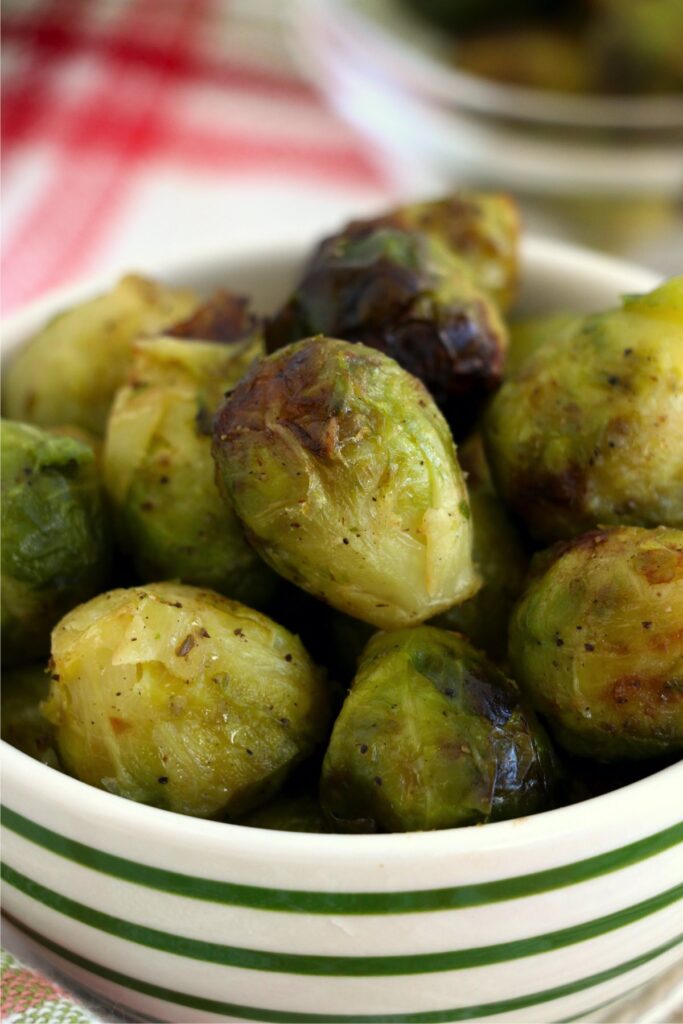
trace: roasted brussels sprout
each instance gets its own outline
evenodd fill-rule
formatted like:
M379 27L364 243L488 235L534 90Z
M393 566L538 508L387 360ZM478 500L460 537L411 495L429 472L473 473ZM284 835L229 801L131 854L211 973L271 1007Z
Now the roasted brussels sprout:
M589 34L589 60L598 70L600 89L608 92L653 93L680 92L683 88L683 3L679 0L592 0L596 15Z
M384 355L365 346L316 337L290 346L257 364L228 397L216 416L213 448L219 483L232 502L253 544L271 566L288 579L342 611L389 630L421 621L474 594L479 584L471 559L471 520L465 485L448 427L422 384Z
M315 797L306 795L291 797L281 796L265 806L252 812L239 822L251 827L281 831L324 833L332 831L330 824L323 812L319 802Z
M48 695L49 681L45 664L41 663L13 670L3 674L1 704L1 734L3 739L30 756L54 768L59 768L59 763L55 750L54 727L41 713L41 704Z
M599 525L683 526L683 277L678 277L647 295L626 297L621 309L584 318L575 330L541 346L502 387L492 401L483 420L486 449L494 480L503 499L520 515L535 538L544 542L569 537Z
M510 329L510 342L505 362L505 376L512 376L520 370L524 362L542 346L559 338L570 337L573 332L580 329L583 317L575 312L563 311L529 318L512 323Z
M515 287L517 223L515 207L504 197L464 195L440 202L414 205L373 220L355 222L320 244L292 297L265 330L269 352L316 333L363 343L390 355L427 385L458 437L471 426L486 395L499 384L508 335L493 297L507 296Z
M276 589L277 578L247 542L236 515L222 499L216 486L210 439L213 414L223 393L234 385L261 351L262 340L257 332L237 342L219 343L164 336L135 343L131 383L117 394L108 424L104 458L104 475L123 549L129 551L142 581L176 578L191 584L210 587L253 606L263 607Z
M502 310L507 310L516 298L518 288L520 216L517 204L510 196L503 194L462 191L440 200L416 203L398 209L374 220L355 223L412 231L419 231L439 241L453 254L464 260L476 286L491 296Z
M592 83L592 69L586 58L585 48L581 35L553 25L525 25L510 29L494 24L490 29L472 37L459 39L455 56L457 66L480 76L530 88L540 88L566 93L584 93L590 91Z
M480 436L473 435L459 449L459 460L466 473L474 535L473 552L475 564L482 575L483 585L475 596L443 613L434 620L433 625L462 632L475 644L496 660L503 660L507 652L507 629L509 616L516 599L522 589L527 567L527 558L519 537L493 487Z
M492 22L512 21L544 13L557 15L567 8L569 0L403 0L406 5L416 10L419 14L447 30L455 32L468 31Z
M170 289L138 276L128 275L112 291L73 308L55 317L16 354L5 375L3 400L7 416L48 427L70 424L100 435L104 432L107 415L116 389L124 383L130 364L132 342L138 335L157 333L165 326L190 313L198 301L190 291Z
M599 760L652 757L683 751L683 531L664 528L649 530L629 526L594 531L558 545L537 557L536 570L516 608L510 623L510 657L514 674L531 702L546 718L557 741L573 753Z
M389 634L376 634L367 646L347 700L335 724L323 765L320 794L323 808L339 828L348 831L406 831L456 827L529 814L550 807L559 772L546 734L523 702L517 687L459 634L424 626Z
M48 653L50 630L63 614L79 602L93 595L105 585L110 562L108 538L92 448L71 438L56 436L33 426L3 420L1 426L2 524L2 644L5 666L27 663Z
M53 682L44 714L55 724L58 749L64 767L84 781L134 800L197 816L240 815L275 795L291 767L308 755L323 738L327 721L327 696L324 682L298 639L262 614L208 591L168 582L106 593L69 613L54 630L52 644Z

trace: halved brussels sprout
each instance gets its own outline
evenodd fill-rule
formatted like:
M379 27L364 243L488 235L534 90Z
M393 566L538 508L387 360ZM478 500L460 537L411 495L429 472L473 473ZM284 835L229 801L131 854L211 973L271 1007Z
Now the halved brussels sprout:
M292 297L265 329L269 352L316 333L365 344L388 354L425 383L458 436L470 428L485 397L499 384L508 335L493 296L509 298L516 283L517 210L505 197L464 195L442 201L405 207L373 220L352 222L344 231L321 242Z
M258 363L227 398L215 420L214 449L219 482L246 528L253 544L275 571L335 607L384 629L420 622L475 593L479 583L471 559L472 529L465 485L448 428L423 385L380 352L342 341L315 337L291 346Z
M517 687L459 634L425 626L372 637L366 649L350 692L336 722L323 764L321 791L322 806L335 824L345 831L407 831L455 827L530 814L550 806L558 776L555 758L545 733L523 701Z
M648 530L628 526L594 531L557 546L537 557L536 569L510 621L510 658L515 676L535 708L544 715L557 742L575 754L605 761L627 758L654 757L683 750L683 531L664 528Z
M72 438L55 436L34 426L3 420L0 427L2 491L2 635L3 656L6 666L27 663L48 653L50 630L65 612L106 585L110 561L109 542L93 452L90 447Z
M474 561L482 577L482 587L472 598L444 612L434 620L433 625L462 632L475 644L496 660L503 660L507 652L507 630L510 613L524 583L528 560L518 535L493 487L480 435L475 433L458 450L459 460L467 476L467 483L474 534L473 551Z
M104 457L105 483L113 505L122 546L129 551L142 581L176 578L188 583L208 587L252 605L263 607L276 589L277 579L246 540L238 518L222 499L215 484L215 469L211 455L211 423L218 403L227 389L234 386L263 348L258 330L239 341L221 343L166 336L135 343L131 383L118 392L109 418Z
M585 318L573 332L541 346L501 388L484 417L484 437L493 476L501 496L519 514L535 538L546 541L570 537L598 525L683 526L683 277L676 278L647 295L626 297L620 309Z
M69 613L54 630L52 645L53 684L44 712L55 725L58 750L64 767L85 782L138 801L197 816L240 815L275 795L291 767L308 755L324 737L328 714L326 685L297 637L261 614L213 592L179 584L163 583L106 593Z
M45 664L41 663L20 668L3 674L1 700L1 731L2 739L32 757L54 768L60 768L55 749L54 726L42 715L41 704L47 697L50 684Z
M55 317L15 355L5 375L3 394L5 414L12 418L48 427L70 424L100 435L104 432L108 412L116 389L124 383L130 366L132 343L140 335L158 333L167 325L189 314L197 304L197 299L190 291L168 288L137 275L128 275L110 292L75 307Z

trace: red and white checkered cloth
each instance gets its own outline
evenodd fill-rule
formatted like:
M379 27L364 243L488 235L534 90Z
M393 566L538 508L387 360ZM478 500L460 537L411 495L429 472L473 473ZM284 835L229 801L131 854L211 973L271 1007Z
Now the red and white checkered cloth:
M334 227L339 219L389 200L395 188L368 145L335 118L293 68L280 16L291 5L271 0L31 0L3 0L3 208L2 284L5 313L60 283L103 269L120 269L204 248L209 252Z

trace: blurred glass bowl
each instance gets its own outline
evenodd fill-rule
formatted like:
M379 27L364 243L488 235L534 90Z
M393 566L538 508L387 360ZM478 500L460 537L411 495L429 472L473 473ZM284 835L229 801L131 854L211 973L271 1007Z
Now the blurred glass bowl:
M683 191L683 98L679 96L630 96L570 95L503 84L459 70L452 63L453 39L412 15L396 0L298 0L296 7L296 35L298 54L305 71L342 115L384 147L391 159L422 168L427 188L447 187L455 182L510 190L537 203L536 218L568 221L571 234L617 250L627 250L633 238L671 225Z

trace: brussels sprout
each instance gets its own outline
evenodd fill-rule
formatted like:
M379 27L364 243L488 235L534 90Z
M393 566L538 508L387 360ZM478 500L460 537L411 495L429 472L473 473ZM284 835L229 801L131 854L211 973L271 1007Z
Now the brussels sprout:
M49 682L45 665L41 664L24 667L4 674L2 680L1 715L2 719L1 734L4 740L30 756L54 768L58 768L59 764L54 745L54 727L42 714L40 704L48 696Z
M505 29L495 25L476 36L458 40L456 59L458 67L480 76L529 88L538 88L567 93L588 93L592 86L592 67L586 59L585 46L580 34L550 25L528 25Z
M103 587L106 582L110 559L107 533L92 449L71 438L54 436L36 427L2 420L1 431L2 517L2 636L3 656L6 665L26 663L48 654L50 629L65 612Z
M244 825L264 829L283 831L322 833L333 831L323 812L319 802L315 797L306 795L293 797L281 796L265 806L254 811L239 822Z
M470 640L496 660L503 660L507 652L507 629L510 613L523 585L527 567L527 558L519 537L493 487L480 435L473 435L459 448L459 460L467 475L467 482L474 534L473 555L483 581L482 589L469 600L446 611L436 618L432 624L465 633Z
M81 780L128 798L196 816L240 815L275 795L291 767L308 755L324 737L327 720L327 696L323 680L298 639L263 615L213 592L178 584L164 583L106 593L69 613L54 630L52 643L53 681L45 713L55 725L58 750L64 766Z
M443 244L451 254L463 258L475 285L493 298L500 309L507 310L516 298L518 288L520 219L517 203L506 194L470 192L462 191L440 200L417 203L403 207L373 221L357 222L349 228L366 225L421 232Z
M225 390L233 386L261 351L261 338L257 333L235 342L222 344L166 336L135 343L131 384L118 392L108 424L104 460L105 483L113 505L122 546L130 552L141 580L178 578L188 583L210 587L251 605L264 606L275 591L277 579L246 540L236 515L223 501L216 486L210 436L213 413Z
M323 765L320 796L324 810L339 827L347 831L406 831L455 827L530 814L548 807L559 775L554 756L544 731L522 701L517 687L461 636L429 625L389 634L376 634L367 646L347 700L335 724Z
M468 31L493 22L521 20L530 16L542 14L558 16L569 7L569 0L402 0L406 5L416 10L419 15L452 32Z
M542 345L501 388L484 416L484 435L493 477L503 499L519 514L535 537L543 542L569 537L598 525L683 526L683 277L676 278L648 295L627 297L621 309L584 318L575 331Z
M213 435L219 484L229 496L255 547L270 565L289 580L342 611L385 629L421 622L475 592L479 582L471 562L471 524L466 490L448 427L422 384L384 355L364 346L316 337L288 347L257 364L228 397L217 414Z
M197 301L192 292L166 288L142 277L131 275L123 278L112 291L73 308L55 317L17 353L6 372L4 394L5 413L11 418L46 426L74 425L101 436L104 431L108 412L116 389L124 383L130 364L132 342L138 335L157 333L165 326L190 313Z
M508 335L495 303L484 287L497 295L512 290L516 273L517 218L515 208L502 197L463 196L412 206L373 220L355 222L319 246L292 297L265 330L269 352L316 333L363 343L390 355L426 384L458 435L471 426L486 395L499 384Z
M600 88L605 91L623 93L655 93L680 92L683 88L683 3L679 0L591 0L596 12L589 39L589 59L598 70Z
M583 317L575 312L563 311L524 319L512 323L510 329L510 342L505 362L505 377L515 375L521 368L524 362L542 346L559 338L570 337L575 331L580 329Z
M558 545L537 558L534 574L513 614L510 625L510 658L515 676L535 708L545 716L557 741L574 754L606 761L627 758L655 757L683 749L683 531L664 528L649 530L628 526L595 531Z

